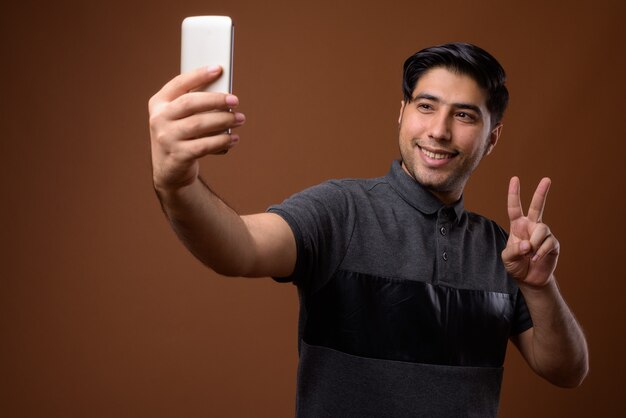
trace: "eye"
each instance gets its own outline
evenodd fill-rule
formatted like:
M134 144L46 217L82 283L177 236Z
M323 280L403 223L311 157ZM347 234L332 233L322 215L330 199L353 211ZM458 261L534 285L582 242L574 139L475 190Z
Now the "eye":
M462 111L456 113L456 117L461 120L465 122L475 122L477 119L477 117L473 114L466 112L462 112Z
M429 112L434 110L433 106L429 103L425 102L420 102L418 103L417 104L417 109L422 112Z

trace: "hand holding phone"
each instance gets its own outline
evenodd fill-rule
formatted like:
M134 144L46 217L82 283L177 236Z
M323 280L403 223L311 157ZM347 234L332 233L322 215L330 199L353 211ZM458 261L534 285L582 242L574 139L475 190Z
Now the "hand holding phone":
M207 91L227 93L232 93L232 69L234 34L234 26L230 17L226 16L195 16L185 18L182 23L181 38L181 73L185 73L200 67L204 67L218 65L222 67L222 74L219 79L207 86L203 91Z

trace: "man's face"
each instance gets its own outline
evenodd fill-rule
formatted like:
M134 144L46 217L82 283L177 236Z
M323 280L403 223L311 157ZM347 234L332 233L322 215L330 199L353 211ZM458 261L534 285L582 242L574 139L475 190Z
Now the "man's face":
M491 128L491 116L486 106L486 92L469 76L454 73L444 68L437 67L429 70L420 77L413 92L413 100L408 103L402 102L399 120L399 144L404 170L446 204L452 203L460 198L467 180L482 158L491 152L500 135L501 125Z

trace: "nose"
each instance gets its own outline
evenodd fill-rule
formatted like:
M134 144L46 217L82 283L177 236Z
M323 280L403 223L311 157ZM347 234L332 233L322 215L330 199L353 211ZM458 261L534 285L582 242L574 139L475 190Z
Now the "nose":
M451 135L450 130L450 119L446 112L440 111L433 115L430 121L428 135L431 138L436 140L445 141L450 140Z

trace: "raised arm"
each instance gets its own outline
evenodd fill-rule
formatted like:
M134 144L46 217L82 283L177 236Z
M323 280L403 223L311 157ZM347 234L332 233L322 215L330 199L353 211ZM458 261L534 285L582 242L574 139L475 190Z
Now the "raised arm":
M264 213L241 217L221 200L199 177L199 159L205 156L224 154L239 142L239 137L228 130L241 126L245 121L245 116L235 110L240 102L235 95L195 90L214 81L221 75L221 67L201 69L175 77L150 99L149 106L152 161L154 187L166 215L176 233L191 252L208 267L223 275L257 277L268 276L285 277L293 271L296 255L295 240L288 224L279 215Z
M554 384L563 387L576 387L582 382L588 372L588 352L585 338L579 325L560 294L554 274L560 249L559 243L542 219L545 202L550 185L550 179L546 178L542 179L535 192L527 216L523 213L520 197L520 183L518 177L513 177L510 182L508 196L508 211L510 222L509 242L501 255L507 271L516 279L526 301L534 326L530 329L512 339L528 363L535 372Z

